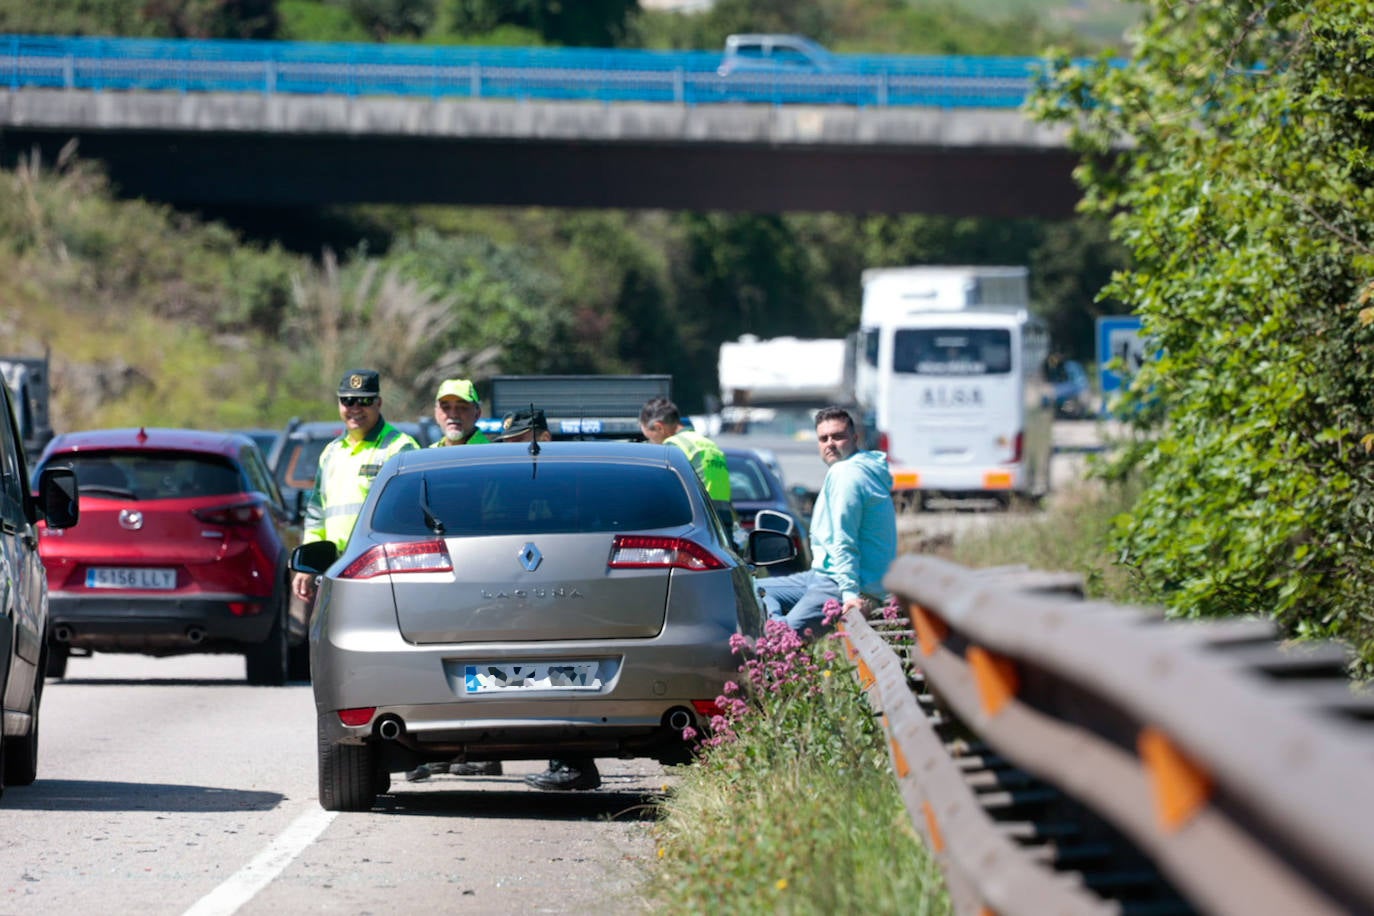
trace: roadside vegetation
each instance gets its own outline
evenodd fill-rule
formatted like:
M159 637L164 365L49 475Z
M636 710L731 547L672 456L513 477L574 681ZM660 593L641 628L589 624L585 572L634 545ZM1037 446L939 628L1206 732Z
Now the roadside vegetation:
M1112 532L1124 562L1174 614L1190 617L1271 616L1294 638L1337 637L1356 647L1366 676L1374 669L1374 620L1368 610L1374 583L1374 240L1374 123L1369 116L1374 84L1374 9L1372 0L1318 0L1278 3L1254 0L1152 0L1130 68L1062 63L1035 103L1039 117L1071 125L1083 162L1084 211L1110 218L1113 236L1130 249L1133 267L1118 274L1104 292L1129 304L1160 353L1137 374L1126 411L1146 435L1115 464L1115 477L1138 476L1144 488Z
M925 849L897 790L882 732L837 641L828 638L806 648L785 623L772 623L753 651L741 649L741 682L727 686L723 711L696 764L678 768L681 780L664 804L656 830L658 861L646 879L645 893L653 909L675 912L804 913L865 913L944 914L952 912L937 864Z

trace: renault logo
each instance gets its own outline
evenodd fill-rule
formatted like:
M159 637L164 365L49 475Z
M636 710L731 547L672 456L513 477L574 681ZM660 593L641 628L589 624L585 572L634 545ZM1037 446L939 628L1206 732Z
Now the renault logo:
M530 542L525 544L518 556L521 563L527 571L533 572L540 564L542 560L542 555L533 543Z
M144 521L144 516L140 511L126 509L121 511L118 517L118 522L120 526L128 530L139 530L143 527Z

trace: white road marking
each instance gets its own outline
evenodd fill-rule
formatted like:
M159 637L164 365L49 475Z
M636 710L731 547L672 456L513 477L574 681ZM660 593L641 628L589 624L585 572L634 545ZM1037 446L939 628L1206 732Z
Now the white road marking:
M229 916L250 900L276 877L302 852L318 838L338 813L315 809L300 816L289 827L250 862L187 910L182 916Z

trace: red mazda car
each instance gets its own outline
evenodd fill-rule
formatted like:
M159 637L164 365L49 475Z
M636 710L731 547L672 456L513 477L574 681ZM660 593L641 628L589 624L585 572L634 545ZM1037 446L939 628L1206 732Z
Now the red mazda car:
M71 467L76 474L82 508L79 524L63 531L40 528L40 553L48 574L50 593L49 675L62 677L71 653L97 651L163 655L193 652L242 653L249 684L281 685L287 677L290 642L304 643L304 632L293 633L287 618L289 589L288 554L300 538L257 446L243 435L198 430L153 428L101 430L59 435L45 448L39 467Z

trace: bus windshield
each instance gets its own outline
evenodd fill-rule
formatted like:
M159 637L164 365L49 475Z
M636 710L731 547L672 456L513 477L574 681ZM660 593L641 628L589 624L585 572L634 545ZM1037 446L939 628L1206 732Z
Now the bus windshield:
M1012 371L1010 330L993 328L936 328L899 330L895 332L892 371L897 373L944 376L1006 375Z

